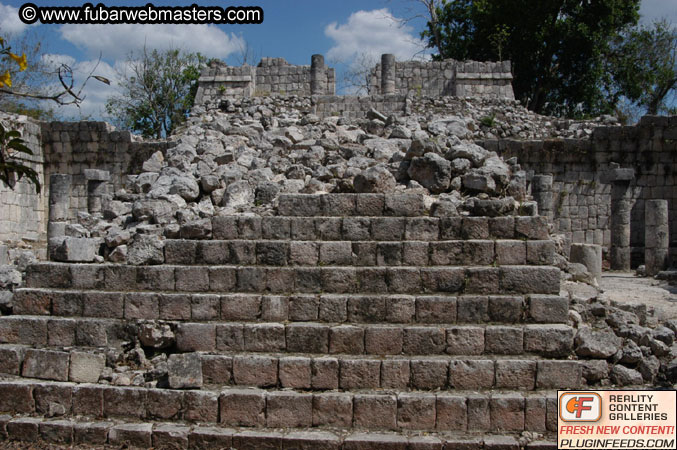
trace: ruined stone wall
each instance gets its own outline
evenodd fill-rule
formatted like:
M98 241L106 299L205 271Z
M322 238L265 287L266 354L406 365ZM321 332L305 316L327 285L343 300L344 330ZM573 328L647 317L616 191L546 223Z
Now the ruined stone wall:
M360 97L354 96L322 96L313 98L313 109L314 113L321 117L336 116L352 118L364 118L371 109L375 109L385 115L403 115L406 111L407 99L405 95L395 94L390 95L377 95Z
M18 128L34 153L32 166L38 171L43 189L37 194L33 186L22 180L13 191L0 186L0 241L13 241L24 240L40 243L46 241L48 215L49 183L50 175L58 173L72 175L70 201L70 215L73 220L79 211L87 211L87 180L84 174L85 169L95 169L109 171L111 179L109 190L115 190L123 187L125 175L139 172L142 163L154 152L166 148L166 143L143 142L126 131L117 131L111 126L103 122L62 122L40 123L23 117Z
M493 140L480 143L506 157L516 156L523 167L535 174L551 174L554 178L546 205L539 205L540 209L552 218L557 231L567 234L573 242L592 243L609 247L611 235L610 227L612 182L605 176L616 162L621 168L634 169L635 177L628 185L628 194L633 203L630 222L633 265L643 263L645 223L644 203L648 200L665 199L669 206L671 248L677 248L677 185L677 117L660 117L646 116L635 126L597 128L590 139L578 139L533 141Z
M403 94L413 93L419 96L425 96L438 97L443 96L504 98L515 99L511 84L512 78L510 61L496 62L478 62L472 61L462 62L451 59L440 61L395 61L393 55L383 55L381 63L372 70L369 90L370 94L398 93Z
M199 79L199 85L195 101L197 106L227 98L238 98L256 96L286 96L333 95L335 91L335 70L326 66L322 55L313 55L311 65L292 65L282 58L263 58L257 67L247 65L236 67L231 67L221 63L214 63L204 70Z
M46 230L43 226L46 222L47 208L44 181L41 193L37 193L33 184L23 178L12 190L0 182L0 241L16 241L23 240L34 242L46 239ZM6 129L14 129L20 131L24 140L34 154L21 156L30 162L23 162L38 172L41 180L43 180L43 169L44 155L41 143L42 135L40 123L34 121L24 116L14 116L4 115L0 118Z
M224 64L213 64L203 71L199 80L199 85L195 100L195 104L202 104L220 98L230 98L249 97L253 95L256 78L256 68L248 65L236 67L231 67Z
M47 184L52 173L69 174L73 177L72 181L70 209L72 218L76 216L77 211L87 210L87 181L84 175L84 169L95 169L108 171L111 176L110 189L116 190L124 186L124 177L129 174L138 173L142 164L153 152L167 148L165 143L144 142L139 138L128 131L117 131L106 122L52 122L43 124L43 142L45 158L45 179Z

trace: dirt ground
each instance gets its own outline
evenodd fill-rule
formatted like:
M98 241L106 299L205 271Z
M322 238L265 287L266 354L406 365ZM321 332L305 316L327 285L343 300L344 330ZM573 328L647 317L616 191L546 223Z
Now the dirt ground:
M621 303L636 304L643 304L654 308L656 318L662 322L672 319L677 319L677 286L671 286L667 282L648 278L635 277L634 273L616 272L604 272L600 286L603 291L600 297Z

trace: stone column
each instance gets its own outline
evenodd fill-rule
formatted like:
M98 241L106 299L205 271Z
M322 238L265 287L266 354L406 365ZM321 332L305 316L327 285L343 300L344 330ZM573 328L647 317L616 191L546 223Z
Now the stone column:
M629 183L625 182L616 182L612 185L611 202L611 215L610 220L611 242L610 255L611 269L629 271L631 268L631 252L630 243L631 231L630 227L631 217L632 201L629 192Z
M617 164L612 163L611 169L603 174L602 181L612 185L611 194L611 206L610 229L611 238L610 253L611 270L618 270L629 271L631 267L630 228L631 218L631 212L633 204L630 184L634 177L634 169L628 168L622 168Z
M311 95L322 95L326 93L327 77L325 64L323 55L319 54L314 54L311 58Z
M85 179L87 180L87 196L88 212L91 214L96 214L101 213L103 205L103 199L107 192L107 183L110 179L110 174L108 171L91 169L85 169L84 172Z
M667 200L647 200L645 203L645 264L647 276L653 276L666 268L668 264L669 248L669 213Z
M395 75L396 67L395 56L392 54L383 54L381 58L381 94L385 95L388 94L394 94L396 91Z
M585 266L598 283L601 281L602 269L602 248L600 245L586 244L571 244L570 251L570 261L573 263L579 263Z
M550 222L552 222L554 217L553 212L553 175L535 175L532 180L532 195L534 199L538 204L539 214L547 217Z
M69 218L70 201L72 180L71 175L65 174L52 174L50 178L48 234L48 240L57 237L65 236L65 227Z

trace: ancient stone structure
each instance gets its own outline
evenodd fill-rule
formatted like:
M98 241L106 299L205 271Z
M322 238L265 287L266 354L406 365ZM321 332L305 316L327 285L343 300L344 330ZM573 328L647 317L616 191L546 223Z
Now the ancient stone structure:
M645 218L646 233L645 244L645 257L646 275L653 276L667 268L669 263L669 209L667 200L649 200L645 202Z
M665 267L674 190L674 119L646 118L636 127L589 127L590 123L558 124L550 118L535 117L507 99L430 97L402 91L396 61L386 56L381 71L383 94L363 98L322 95L250 95L253 81L278 86L282 81L261 76L271 66L281 78L284 66L269 60L248 75L232 75L233 97L206 92L181 133L166 142L141 142L104 124L25 123L45 187L40 195L19 191L0 205L0 216L9 224L0 251L0 281L0 440L164 448L468 449L552 449L557 420L555 390L601 386L652 386L677 380L675 321L658 326L642 305L623 309L598 301L560 296L561 280L600 276L602 244L615 264L628 265L641 248L650 272ZM17 261L15 243L24 225L35 243L49 240L49 261ZM331 82L321 57L314 56L302 89L316 91ZM523 136L554 136L558 139L534 140Z
M63 222L74 219L78 211L87 211L91 188L96 191L95 196L100 198L102 189L116 190L121 187L125 176L139 171L143 162L154 152L167 148L166 142L144 142L127 132L116 131L108 124L101 122L84 122L74 123L62 122L40 123L24 118L25 122L20 128L23 132L22 136L33 152L34 166L42 178L42 191L38 195L32 185L26 182L19 183L14 191L0 185L0 240L25 240L38 244L46 244L48 221ZM86 172L89 168L110 173L110 187L99 180L88 179ZM50 193L52 174L60 174L68 177L55 182L59 192ZM100 172L91 172L90 177L102 177Z
M406 94L411 93L421 96L439 97L444 96L471 97L487 97L513 99L511 65L509 61L497 62L483 62L446 60L437 62L423 61L396 61L394 55L384 53L380 62L372 71L369 94Z
M401 95L401 103L407 95L435 97L448 96L514 99L510 62L462 62L447 60L439 62L419 61L396 62L394 55L384 53L380 63L373 70L368 90L370 95L391 96L395 94ZM217 62L211 64L201 75L195 104L201 105L219 100L254 96L325 95L333 96L335 92L335 70L326 66L323 55L312 55L310 66L299 66L291 65L281 58L263 58L257 67L246 65L234 67ZM332 98L329 102L350 102L359 103L359 99L347 97L347 100Z
M517 444L513 437L492 438L491 434L554 431L557 423L553 389L584 387L584 362L567 360L573 349L574 330L567 325L568 299L559 297L560 270L552 266L555 246L549 239L544 217L429 217L421 195L401 194L282 195L276 217L214 217L207 240L166 240L160 266L41 263L28 268L27 287L15 291L14 314L0 319L0 372L17 378L0 382L0 412L36 416L51 413L60 417L57 421L0 416L0 429L12 438L29 439L31 434L59 443L119 444L126 440L138 446L201 441L240 448L272 441L294 446L303 441L316 448L366 448L381 440L380 431L399 431L389 439L395 446L418 441L415 431L432 433L425 441L440 444L450 439L437 432L485 431L484 445ZM96 384L105 376L103 347L117 346L162 323L168 330L165 343L159 337L145 339L148 357L170 344L169 386L158 388ZM195 363L182 362L172 369L172 357L194 355ZM115 422L119 419L148 422L134 426ZM348 429L348 435L333 434L335 427ZM84 416L92 432L83 431ZM229 430L238 426L258 432Z
M612 267L626 270L642 263L644 259L645 227L645 202L649 200L668 200L669 217L677 215L677 192L675 188L677 165L674 155L677 148L677 118L645 116L636 126L595 128L590 138L546 140L498 140L484 141L482 145L507 157L516 156L522 165L536 174L553 175L551 195L553 200L552 214L556 231L570 235L572 242L599 244L609 250ZM540 181L533 186L537 188L537 199L546 199L544 204L549 206L550 202L541 189L544 184ZM677 221L670 220L670 236L677 236Z
M258 96L279 95L283 96L294 95L304 96L311 95L333 95L335 91L335 70L326 66L322 55L312 55L310 66L301 66L291 65L282 58L263 58L257 66L244 65L236 67L228 66L223 63L215 62L203 71L199 80L199 86L195 101L198 105L219 99Z

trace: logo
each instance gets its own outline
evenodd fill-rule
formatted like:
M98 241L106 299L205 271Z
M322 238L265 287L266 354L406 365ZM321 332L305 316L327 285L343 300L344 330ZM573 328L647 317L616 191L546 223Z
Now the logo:
M602 399L597 393L589 392L563 392L559 398L559 415L561 420L567 422L596 422L601 418L602 412Z

